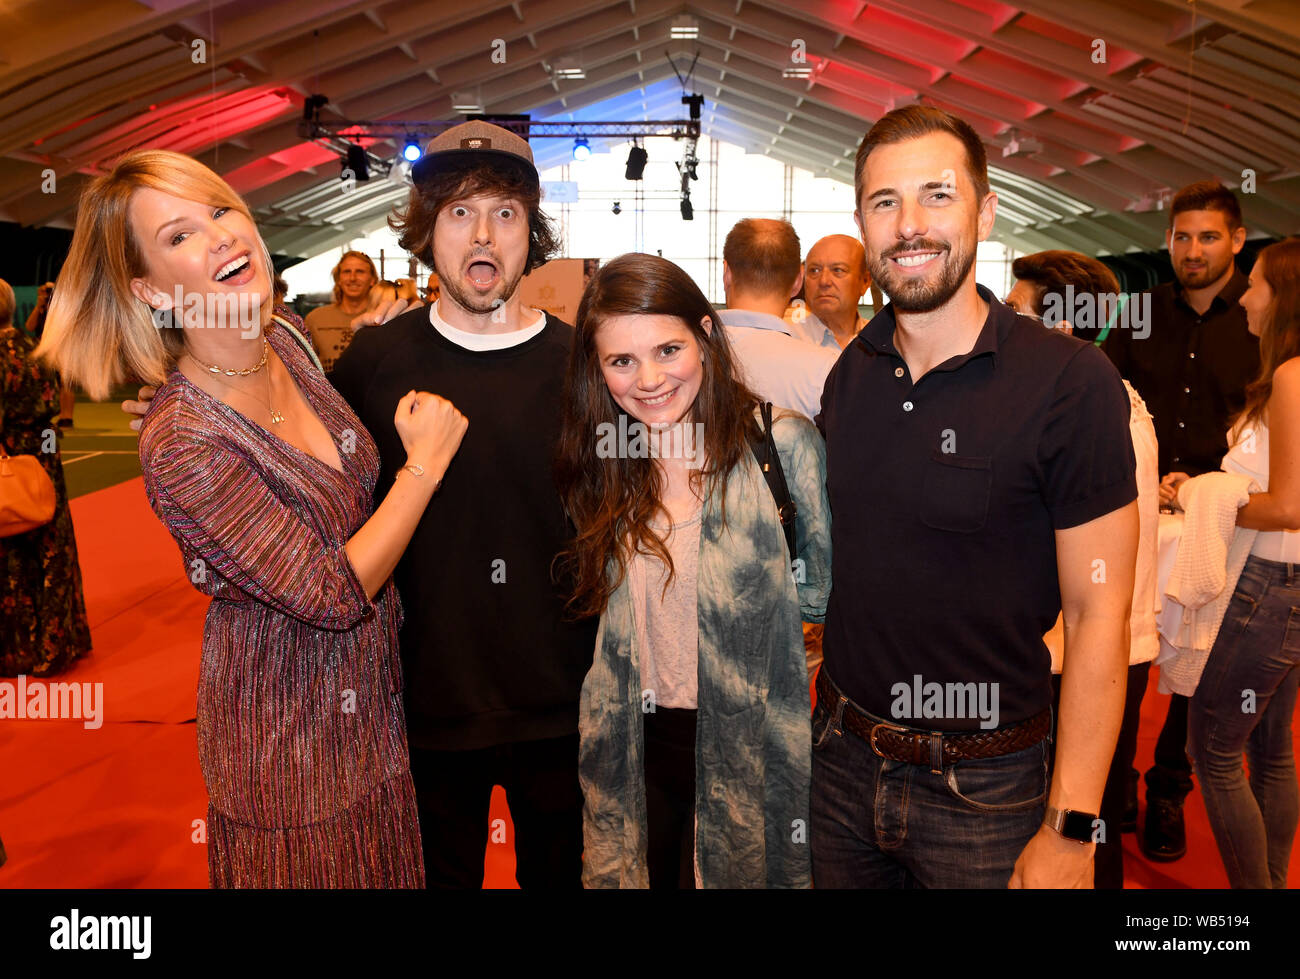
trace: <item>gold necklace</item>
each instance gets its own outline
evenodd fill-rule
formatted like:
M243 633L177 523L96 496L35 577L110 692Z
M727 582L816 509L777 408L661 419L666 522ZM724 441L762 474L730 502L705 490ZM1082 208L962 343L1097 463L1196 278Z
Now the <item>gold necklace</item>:
M239 369L224 369L216 365L209 365L201 363L190 353L191 359L214 375L224 374L229 377L242 376L247 376L259 371L266 365L268 357L268 343L264 334L262 355L260 360L253 368Z
M273 425L280 425L286 420L284 415L275 409L270 403L272 390L271 385L270 371L266 373L267 389L267 399L264 400L248 391L236 387L223 379L220 375L224 373L228 376L247 376L259 371L268 362L267 339L263 337L263 352L261 360L255 367L236 371L224 370L214 365L204 365L190 354L191 359L201 366L206 366L209 372L213 375L213 379L234 391L253 397L267 408Z

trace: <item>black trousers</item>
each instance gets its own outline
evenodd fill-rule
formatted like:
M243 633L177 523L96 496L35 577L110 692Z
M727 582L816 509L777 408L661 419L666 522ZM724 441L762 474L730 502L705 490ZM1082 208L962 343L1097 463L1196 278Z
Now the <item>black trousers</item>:
M1172 693L1165 720L1155 746L1153 766L1145 774L1148 801L1154 798L1166 799L1180 805L1193 788L1191 764L1186 751L1188 736L1188 711L1190 698Z
M1094 888L1099 889L1123 889L1123 857L1121 825L1124 811L1128 776L1135 756L1141 704L1148 685L1150 662L1129 666L1125 705L1115 752L1106 779L1099 816L1105 829L1105 842L1097 845L1094 858ZM1059 720L1060 702L1060 675L1053 675L1054 714Z
M647 814L647 869L650 889L691 889L695 887L694 864L695 818L695 743L697 710L659 707L652 713L643 713L645 749L644 756Z
M558 889L582 888L582 795L578 779L578 737L576 733L562 738L513 743L466 751L433 751L410 747L411 767L417 800L428 889L479 889L483 884L485 852L490 838L489 807L493 786L499 784L505 789L515 836L516 878L521 888Z

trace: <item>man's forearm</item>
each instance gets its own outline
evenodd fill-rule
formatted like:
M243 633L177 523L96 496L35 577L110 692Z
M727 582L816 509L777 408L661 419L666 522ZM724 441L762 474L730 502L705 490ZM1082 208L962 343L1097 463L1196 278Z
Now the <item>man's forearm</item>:
M1121 724L1125 699L1130 641L1128 620L1101 616L1082 616L1074 627L1066 621L1064 663L1061 681L1060 715L1057 722L1055 766L1049 793L1049 804L1056 808L1098 813Z

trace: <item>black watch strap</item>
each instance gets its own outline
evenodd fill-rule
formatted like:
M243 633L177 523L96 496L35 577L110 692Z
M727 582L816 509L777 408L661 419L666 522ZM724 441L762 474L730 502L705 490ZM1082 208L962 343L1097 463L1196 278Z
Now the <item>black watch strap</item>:
M1083 844L1088 844L1098 841L1099 818L1094 814L1069 809L1061 810L1047 806L1044 823L1065 838Z

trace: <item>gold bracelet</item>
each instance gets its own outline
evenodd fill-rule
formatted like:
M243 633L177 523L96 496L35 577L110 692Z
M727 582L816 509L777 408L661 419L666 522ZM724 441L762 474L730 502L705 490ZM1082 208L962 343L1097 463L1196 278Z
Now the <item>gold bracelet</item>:
M423 477L425 474L425 469L418 464L408 464L400 468L394 478L403 471L410 471L414 475L418 477Z

